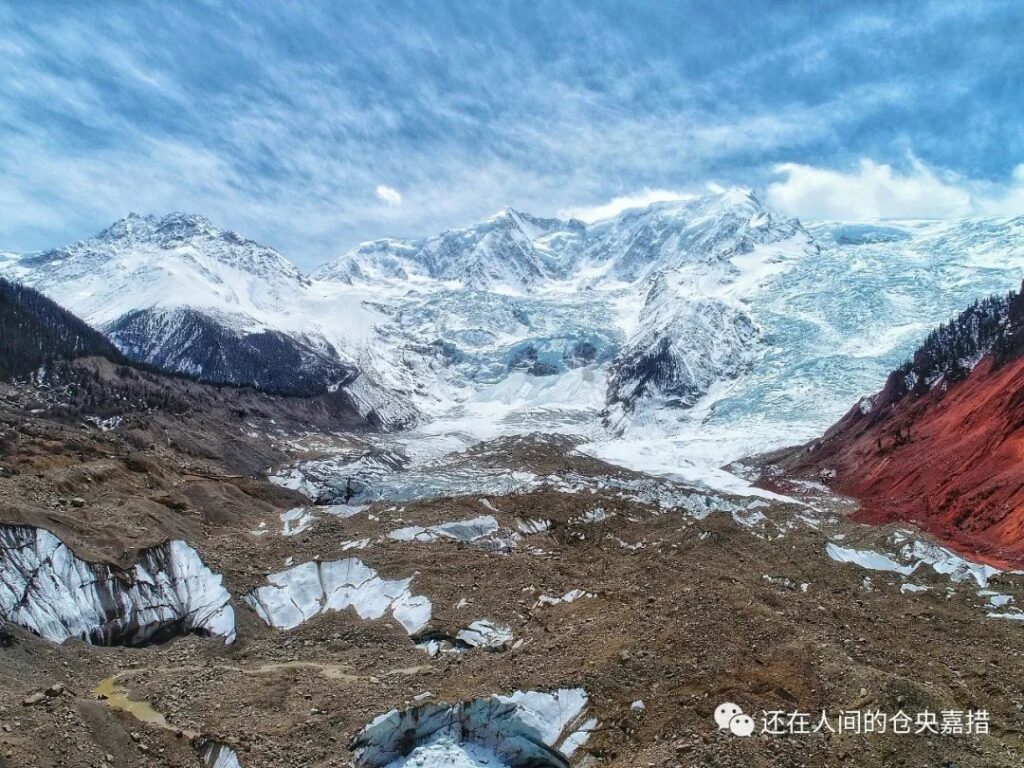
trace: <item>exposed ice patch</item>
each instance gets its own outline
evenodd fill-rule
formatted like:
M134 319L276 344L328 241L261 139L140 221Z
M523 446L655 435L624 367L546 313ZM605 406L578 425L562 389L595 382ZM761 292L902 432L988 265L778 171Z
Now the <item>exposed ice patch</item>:
M490 696L452 705L430 702L401 711L393 710L375 719L356 736L351 745L357 768L436 767L457 766L503 768L569 768L568 755L581 745L596 726L594 719L581 724L588 698L581 689L564 689L553 693L517 691L510 696Z
M999 608L1004 607L1013 602L1014 598L1010 595L997 593L987 590L983 590L978 593L980 596L987 597L988 605L993 608Z
M416 747L409 755L397 759L389 764L386 768L502 768L508 764L487 747L473 743L462 743L451 737L439 737L436 741Z
M991 618L995 618L1019 621L1024 621L1024 612L1020 611L1014 611L1012 612L999 613L995 612L988 612L986 615Z
M296 507L281 514L280 517L282 524L282 532L284 536L294 536L310 528L315 520L315 516L312 510L307 507Z
M418 632L430 621L432 606L428 598L412 594L410 588L412 577L395 580L383 580L376 571L354 557L342 560L320 563L311 561L268 576L268 584L249 593L244 599L268 625L281 629L291 629L325 611L341 611L351 606L362 619L379 619L389 612L411 634Z
M205 768L243 768L234 749L224 744L213 741L202 741L198 747L199 753Z
M916 593L925 592L929 589L927 586L910 583L903 583L900 588L902 593Z
M908 576L914 573L922 566L929 566L937 573L948 576L955 583L972 580L981 588L987 587L989 578L1001 572L996 567L970 562L950 550L935 544L915 538L908 541L908 534L898 532L890 538L894 544L903 544L898 553L899 562L887 555L871 550L861 550L841 547L833 543L827 543L826 550L831 559L841 562L849 562L871 570L888 571Z
M412 526L388 532L388 538L401 541L433 542L442 537L464 542L471 542L494 533L500 528L497 520L491 515L486 515L462 521L448 522L428 527Z
M511 644L513 640L513 633L510 628L496 624L488 620L478 620L473 622L466 628L457 632L456 639L471 647L494 651L506 650Z
M428 543L443 539L449 539L478 546L495 552L508 552L516 548L519 538L518 534L502 530L498 522L493 516L486 515L467 520L448 522L428 527L411 526L395 530L387 534L388 538L399 541L413 541L421 543Z
M534 535L546 532L551 528L551 521L544 519L522 518L516 518L516 526L519 532L525 535Z
M74 637L99 645L139 645L189 633L218 636L228 643L235 641L235 618L230 595L223 585L221 576L212 572L202 561L196 551L183 541L174 541L142 551L134 568L126 573L116 572L110 566L89 563L77 557L55 535L43 529L23 526L0 526L0 617L58 643Z
M980 588L986 588L989 579L1001 571L991 566L968 561L950 550L932 543L916 539L901 549L901 556L907 559L916 559L919 564L923 563L931 566L937 573L949 576L952 581L959 582L973 579Z
M918 564L902 565L889 557L880 553L870 550L861 550L843 547L830 543L825 547L830 558L838 562L855 564L866 569L899 573L905 575L910 575L916 568Z
M365 549L370 543L370 538L362 538L364 539L352 540L348 540L341 542L340 547L341 551L347 551L355 549Z
M611 515L605 511L602 507L597 507L587 511L581 516L580 521L585 524L590 524L600 522L608 519Z

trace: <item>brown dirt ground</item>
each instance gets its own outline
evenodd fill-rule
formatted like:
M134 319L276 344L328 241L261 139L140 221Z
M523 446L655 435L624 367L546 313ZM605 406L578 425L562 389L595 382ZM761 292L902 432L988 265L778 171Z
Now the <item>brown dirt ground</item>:
M238 460L188 450L210 430L236 455L259 450L261 466L295 459L284 438L268 440L270 412L239 431L229 413L211 408L201 418L136 415L130 428L109 432L29 411L23 391L0 397L0 425L8 436L0 462L0 522L45 525L87 558L128 565L135 550L170 537L186 538L224 578L235 599L240 641L228 648L211 639L188 637L144 649L100 648L73 641L58 647L18 629L0 655L0 765L5 768L194 767L199 763L186 738L112 711L92 690L114 673L133 699L148 701L174 728L212 735L236 746L245 768L348 765L348 740L374 717L427 691L448 702L514 689L584 687L601 726L578 756L578 764L628 766L973 766L991 768L1024 764L1024 663L1019 622L987 620L977 590L930 575L931 591L901 595L897 576L834 563L826 557L824 532L790 524L798 508L773 504L765 527L747 530L723 512L698 520L625 500L608 491L570 494L545 489L491 499L493 514L475 496L376 506L348 520L322 515L315 527L294 537L281 537L277 515L299 501L252 473L238 472ZM485 616L509 626L524 645L503 653L472 652L429 659L393 620L362 621L351 611L323 615L290 632L270 630L238 598L285 562L358 556L389 579L415 574L413 590L434 602L432 629L449 633ZM990 736L809 736L736 738L715 729L711 712L720 701L733 700L749 712L774 709L989 710ZM551 519L553 527L505 555L446 540L423 544L376 539L393 528L472 517L491 513L509 528L517 517ZM495 443L479 457L544 473L561 470L592 474L618 471L569 454L561 441ZM534 607L539 594L560 595L577 587L595 594L570 604ZM38 705L22 706L25 696L59 681L69 690ZM886 531L858 528L838 515L828 524L866 542ZM1019 577L1004 575L995 589L1024 598ZM583 523L578 518L598 505L612 515L600 523ZM368 536L375 540L367 549L342 552L341 542ZM637 552L622 548L619 541L645 544ZM629 710L636 699L645 701L645 712ZM349 438L325 434L324 445ZM261 521L271 533L252 535Z

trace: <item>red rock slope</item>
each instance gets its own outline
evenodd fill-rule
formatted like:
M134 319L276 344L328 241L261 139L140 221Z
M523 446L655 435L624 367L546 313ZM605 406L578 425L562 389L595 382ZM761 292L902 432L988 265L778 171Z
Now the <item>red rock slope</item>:
M1024 353L1024 298L1012 293L1008 298L979 303L931 336L912 361L891 374L883 391L857 405L821 438L774 459L793 476L814 476L862 503L857 516L866 523L911 522L952 546L991 563L1007 567L1024 567Z

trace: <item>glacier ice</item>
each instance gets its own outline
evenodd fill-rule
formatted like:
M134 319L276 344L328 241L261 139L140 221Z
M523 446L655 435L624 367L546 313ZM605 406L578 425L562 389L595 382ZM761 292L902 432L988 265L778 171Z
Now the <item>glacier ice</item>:
M490 765L496 768L569 768L568 757L586 738L596 725L594 719L582 723L587 704L587 694L581 689L562 689L554 692L517 691L508 696L488 696L452 705L430 702L403 710L392 710L376 718L354 738L351 745L357 768L377 768L418 765Z
M242 768L235 750L225 744L209 740L203 740L197 747L205 768Z
M473 622L466 628L459 631L456 636L457 640L471 647L492 651L506 650L512 644L513 636L511 629L488 620L478 620Z
M385 581L375 570L354 557L342 560L325 562L310 561L267 576L268 583L247 594L245 600L265 623L278 629L291 629L324 612L344 610L351 606L362 619L378 619L389 613L411 634L417 633L430 622L432 610L431 600L423 596L413 595L410 589L412 578Z
M223 585L221 576L212 572L188 544L178 540L142 551L134 568L122 574L108 566L85 562L72 553L61 540L45 529L22 526L2 526L0 536L0 617L58 643L73 637L100 645L139 645L190 632L221 637L226 644L235 641L235 618L230 595Z

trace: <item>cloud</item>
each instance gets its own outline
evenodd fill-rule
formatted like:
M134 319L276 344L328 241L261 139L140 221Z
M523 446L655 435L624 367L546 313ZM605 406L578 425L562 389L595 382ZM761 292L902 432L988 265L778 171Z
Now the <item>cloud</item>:
M853 177L831 208L889 215L926 208L931 190L939 190L944 213L961 208L966 190L972 211L1011 209L1023 183L998 183L1024 155L1020 95L1006 90L1006 73L1024 71L1024 50L1011 35L1024 21L1024 5L932 2L879 6L796 4L785 16L755 2L741 15L723 7L694 16L685 3L637 6L624 15L616 3L556 4L535 13L509 2L477 5L438 0L425 3L273 5L228 0L218 3L136 3L111 16L86 3L70 6L58 19L40 5L0 9L0 249L33 250L92 234L128 212L194 211L276 248L305 267L321 262L364 240L385 236L421 236L476 223L504 205L546 216L560 211L592 219L661 199L679 199L711 177L728 186L777 186L782 204L810 211L820 201L803 187L844 187L814 180L813 171ZM838 165L860 156L897 168L865 194L865 172ZM973 175L969 184L946 172L905 170L908 147L933 167ZM916 198L905 188L882 195L905 178L926 187ZM401 180L400 192L380 180Z
M954 173L935 169L911 155L904 171L894 169L891 165L862 158L854 171L843 171L796 163L785 163L774 166L775 175L783 177L767 186L768 200L781 211L808 220L832 219L851 220L866 220L882 218L913 218L936 219L956 218L974 215L1024 215L1024 165L1018 165L1006 183L969 179Z
M570 207L560 210L558 215L563 218L576 218L589 223L614 217L625 210L644 207L656 202L685 200L695 198L695 194L665 189L646 189L637 193L616 197L606 203L590 206Z
M400 192L390 186L384 185L378 185L376 188L376 197L390 205L399 206L402 204L403 198Z

